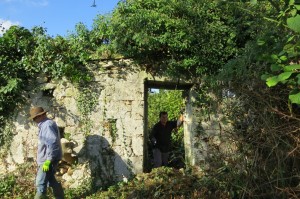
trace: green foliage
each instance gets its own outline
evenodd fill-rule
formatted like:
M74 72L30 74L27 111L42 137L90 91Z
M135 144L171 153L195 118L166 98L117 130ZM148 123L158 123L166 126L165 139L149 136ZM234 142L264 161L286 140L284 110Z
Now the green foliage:
M89 180L85 180L80 186L76 188L72 188L66 189L64 190L65 198L68 199L87 198L87 197L97 191L92 188L92 182Z
M0 39L0 52L1 50L0 63L1 66L0 71L0 87L1 85L0 94L0 105L1 103L0 110L1 111L9 112L9 108L8 104L10 104L13 100L17 101L16 99L12 99L22 90L24 84L27 84L28 78L29 80L29 75L23 65L23 58L32 54L33 37L29 31L23 28L12 26Z
M6 117L1 117L0 115L0 121L4 123L2 127L1 125L0 132L0 145L3 150L1 151L0 156L5 156L7 154L7 150L9 149L11 141L12 141L14 135L12 131L12 125L10 121L6 121L9 119Z
M298 14L295 16L291 17L287 19L287 23L288 27L296 32L300 33L300 15ZM300 8L299 9L300 11Z
M105 59L110 59L119 58L123 56L117 54L115 47L111 44L111 37L112 33L111 20L111 15L107 15L103 16L104 15L98 15L95 19L93 24L93 28L91 31L90 41L91 45L93 45L95 49L93 54L91 55L91 59L100 59L98 58Z
M289 99L291 103L300 104L299 94L300 90L297 88L300 84L299 78L300 78L299 72L300 66L299 67L300 47L300 23L300 6L293 1L290 1L288 7L283 11L281 11L278 17L278 23L286 26L286 29L281 28L284 32L285 37L277 38L281 44L279 50L274 53L269 53L269 57L267 56L268 52L264 57L264 60L271 65L271 72L264 74L261 78L266 81L266 84L270 87L276 86L279 83L286 85L290 92Z
M28 57L32 55L32 49L34 45L34 40L32 34L27 30L21 27L13 26L0 38L0 136L0 146L4 145L4 140L9 141L5 138L10 136L4 132L9 132L6 128L6 123L8 119L12 116L15 108L23 101L22 92L23 90L30 80L32 70L24 68L24 60Z
M36 170L35 165L28 163L26 163L21 166L20 165L14 173L8 173L0 176L0 198L4 198L25 199L34 198L35 192L34 182L34 178Z
M45 29L41 27L34 27L31 31L21 27L13 26L0 37L0 127L0 132L1 138L0 145L4 144L4 137L8 137L4 131L6 123L13 114L15 109L22 103L24 103L25 90L31 90L36 88L36 80L39 75L45 76L49 82L52 79L60 79L64 77L76 85L83 86L93 79L92 71L89 68L91 58L98 58L95 52L107 39L107 28L104 28L108 21L104 20L98 20L95 24L95 29L91 32L81 23L77 24L75 33L66 38L59 36L54 38L47 35ZM104 35L101 39L96 40L101 34Z
M98 192L88 197L89 199L96 198L164 198L172 198L176 199L185 198L230 198L230 194L220 186L218 184L217 180L213 180L213 178L207 178L200 174L202 173L184 171L184 170L179 171L171 168L161 167L162 168L153 169L151 173L140 174L129 182L122 182L114 186L110 187L107 191L103 192Z
M149 93L148 100L148 105L149 103L148 110L148 125L151 129L159 120L159 112L164 111L168 112L168 116L169 120L177 120L180 114L180 112L185 106L182 94L183 91L179 90L164 90L160 89L158 93Z
M154 73L162 74L183 75L187 78L195 77L205 73L215 73L226 61L230 57L234 56L236 52L236 47L235 40L238 33L230 20L233 20L227 15L231 12L228 6L223 7L212 1L200 0L182 0L178 1L160 0L154 0L136 1L133 0L121 2L113 14L111 23L112 27L112 41L118 50L127 57L133 58L141 64L146 66L147 70Z
M0 181L0 197L9 197L9 195L12 195L13 187L15 186L16 182L16 180L14 175L9 175L5 176L1 176Z
M96 105L97 107L99 93L95 92L89 88L88 86L83 88L82 89L77 98L77 107L81 115L81 117L82 129L85 135L87 135L90 133L92 126L92 122L89 118L90 114L94 111L95 111Z
M183 91L179 90L159 90L159 92L157 93L149 93L148 100L148 127L149 127L148 131L150 132L152 128L159 120L159 112L164 111L168 112L168 116L169 120L173 120L177 121L177 120L181 113L180 113L185 107L184 101L183 98ZM181 127L177 132L172 134L172 143L177 147L182 146L183 142L183 130Z
M71 38L68 40L60 36L55 37L57 38L52 38L44 34L36 36L37 42L36 47L34 53L34 57L31 58L34 64L33 67L38 71L42 72L46 75L54 79L58 79L64 77L69 79L75 83L81 83L85 82L90 81L92 77L90 75L86 66L88 58L89 60L88 52L89 54L88 48L84 50L84 44L86 37L82 36L83 28L78 28L78 35L75 40ZM79 24L77 27L81 27ZM81 47L77 46L80 45Z
M227 139L231 140L233 145L236 150L233 155L220 152L220 148L215 147L214 157L207 161L217 167L222 168L226 167L227 171L218 176L221 182L231 182L227 189L237 190L239 196L250 198L287 198L294 193L299 193L294 187L299 183L293 177L300 169L292 163L298 158L294 150L300 144L296 138L300 135L290 132L297 132L299 111L298 106L291 105L287 100L289 95L292 102L299 101L298 91L292 92L298 87L299 43L299 34L293 30L287 24L287 19L294 16L289 12L294 12L294 5L289 5L289 1L268 1L277 5L269 8L263 14L265 19L253 40L246 43L245 48L241 50L238 57L229 61L222 69L219 75L214 79L219 81L218 87L213 87L211 90L227 89L234 93L236 97L232 98L225 96L218 101L223 105L219 108L224 116L223 121L230 125L233 129L223 129L226 133ZM221 163L216 165L216 159ZM260 0L256 3L260 6Z
M109 122L109 129L110 135L112 138L112 143L115 143L117 136L117 132L116 119L110 119Z
M83 117L88 117L95 109L97 105L98 100L97 99L97 98L99 94L95 92L92 91L91 88L86 87L88 88L83 88L79 94L78 98L77 99L77 107L79 111Z
M16 172L3 175L0 176L0 198L23 199L33 199L36 192L36 188L34 184L34 180L36 175L36 165L34 164L26 163L21 166L19 166ZM90 178L84 181L76 188L64 188L65 199L74 199L85 198L90 195L96 192L99 188L93 187ZM47 194L50 198L54 198L52 188L48 187ZM60 176L56 176L57 179L60 180Z

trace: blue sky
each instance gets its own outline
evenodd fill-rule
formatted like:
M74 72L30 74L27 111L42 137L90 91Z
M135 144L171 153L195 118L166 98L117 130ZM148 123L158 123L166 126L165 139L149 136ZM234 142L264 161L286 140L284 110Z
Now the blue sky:
M119 0L95 0L96 7L92 7L94 0L0 0L0 24L6 28L14 24L30 29L35 26L41 26L47 28L47 34L54 36L60 35L65 37L70 31L74 31L76 24L80 22L84 23L90 29L94 19L99 14L105 14L109 13L116 7Z

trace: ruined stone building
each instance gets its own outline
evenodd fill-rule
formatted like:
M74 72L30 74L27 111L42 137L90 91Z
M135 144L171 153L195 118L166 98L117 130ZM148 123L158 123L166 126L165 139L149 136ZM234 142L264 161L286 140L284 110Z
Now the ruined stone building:
M195 99L193 95L193 84L182 81L165 79L161 77L153 77L145 72L139 70L128 62L120 61L115 62L109 61L100 63L92 69L93 80L88 87L75 86L65 79L50 81L41 76L35 89L30 89L26 94L29 101L16 112L12 127L14 135L10 148L1 162L0 167L1 172L13 171L20 164L27 162L34 162L36 157L37 137L38 130L36 125L28 120L29 109L33 106L41 106L48 111L48 117L56 121L64 138L64 147L69 148L65 155L65 161L77 161L77 165L72 167L72 171L64 173L62 177L70 187L76 187L85 179L92 176L97 178L96 184L103 184L120 180L145 171L148 159L147 154L147 144L148 139L147 130L147 94L149 88L167 88L171 89L176 86L187 93L184 128L184 137L186 160L186 165L197 165L204 161L206 154L206 144L203 140L203 136L197 132L200 122L195 115L193 103ZM218 122L201 123L203 129L208 133L213 134L219 130Z

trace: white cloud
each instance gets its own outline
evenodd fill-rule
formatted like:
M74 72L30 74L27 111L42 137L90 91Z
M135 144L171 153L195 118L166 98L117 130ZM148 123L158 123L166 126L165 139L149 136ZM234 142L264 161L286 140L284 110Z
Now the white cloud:
M10 27L14 25L18 25L21 23L17 22L13 22L8 20L0 19L0 36L2 36L4 32L10 28Z

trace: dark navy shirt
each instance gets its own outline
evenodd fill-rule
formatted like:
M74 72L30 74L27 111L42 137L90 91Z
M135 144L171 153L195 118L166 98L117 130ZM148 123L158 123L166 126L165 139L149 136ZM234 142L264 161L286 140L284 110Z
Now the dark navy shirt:
M156 123L153 128L152 131L152 137L156 139L157 143L157 149L158 147L161 151L162 152L169 152L171 148L171 136L172 130L176 128L177 126L177 121L167 121L166 125L165 126L160 122Z

